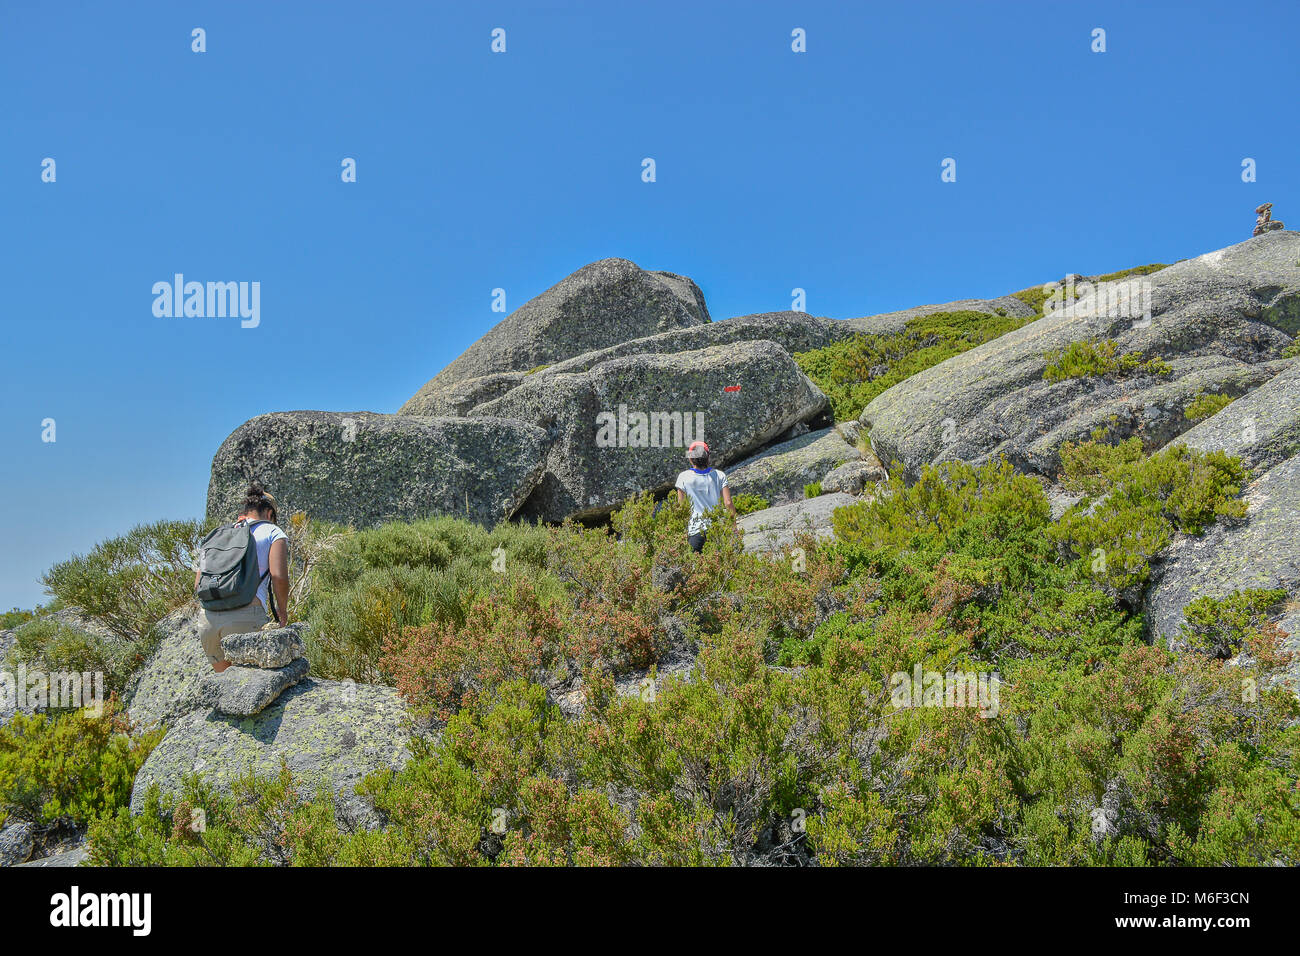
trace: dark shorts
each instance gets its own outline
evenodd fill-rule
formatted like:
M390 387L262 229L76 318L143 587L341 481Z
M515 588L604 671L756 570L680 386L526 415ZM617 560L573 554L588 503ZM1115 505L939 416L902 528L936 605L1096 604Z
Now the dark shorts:
M688 542L692 550L697 553L701 552L704 546L706 536L705 532L688 536Z

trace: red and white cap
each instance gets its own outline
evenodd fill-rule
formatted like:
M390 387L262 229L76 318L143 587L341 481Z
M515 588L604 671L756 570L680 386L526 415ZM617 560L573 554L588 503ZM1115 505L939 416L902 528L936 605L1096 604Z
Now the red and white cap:
M689 459L702 458L709 454L709 449L706 443L702 441L695 441L688 447L686 455Z

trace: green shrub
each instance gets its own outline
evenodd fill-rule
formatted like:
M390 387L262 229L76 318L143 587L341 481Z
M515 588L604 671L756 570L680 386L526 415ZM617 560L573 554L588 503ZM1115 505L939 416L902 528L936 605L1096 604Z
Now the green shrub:
M742 516L770 508L770 502L759 495L747 493L732 495L732 503L736 510L737 514Z
M59 825L82 825L97 816L128 804L135 775L162 735L161 729L132 740L127 734L128 724L112 697L98 718L80 710L57 716L16 714L6 726L0 728L0 817L9 816L47 828Z
M1266 623L1268 612L1284 601L1288 593L1280 589L1247 589L1220 599L1201 597L1191 602L1184 610L1184 621L1181 627L1181 635L1191 649L1220 658L1230 658L1242 649L1251 635L1258 633Z
M819 497L822 493L822 482L819 480L805 485L803 489L804 497L808 499Z
M22 624L35 619L43 610L38 606L34 611L22 610L16 607L0 615L0 631L15 629Z
M1167 267L1167 264L1158 264L1158 263L1135 267L1100 276L1096 279L1097 283L1114 281L1153 274Z
M1185 410L1185 417L1192 421L1200 421L1214 415L1232 403L1233 398L1227 395L1203 393L1195 397L1187 406Z
M125 535L99 543L88 555L79 555L55 565L43 575L43 584L62 606L79 606L87 616L129 640L146 635L155 623L192 598L196 550L207 528L196 521L162 521L135 527Z
M1086 497L1064 514L1049 534L1077 559L1081 572L1128 599L1137 597L1149 578L1149 560L1169 543L1174 533L1199 534L1219 518L1237 519L1245 514L1245 503L1238 498L1247 475L1239 460L1220 452L1201 453L1176 444L1147 458L1140 457L1140 440L1134 437L1116 448L1094 441L1062 446L1063 485L1086 493Z
M1051 352L1046 355L1047 364L1042 377L1049 382L1057 382L1075 378L1117 375L1133 372L1155 375L1168 375L1172 369L1162 358L1143 359L1141 353L1118 354L1118 345L1112 339L1094 343L1088 340L1071 342L1065 349Z

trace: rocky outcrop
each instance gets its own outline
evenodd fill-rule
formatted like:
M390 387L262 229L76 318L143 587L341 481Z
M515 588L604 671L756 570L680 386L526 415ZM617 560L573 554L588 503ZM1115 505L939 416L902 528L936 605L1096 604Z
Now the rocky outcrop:
M1282 372L1184 433L1178 442L1202 451L1220 450L1241 458L1247 467L1263 471L1300 452L1300 362L1291 360Z
M530 372L501 372L452 382L445 385L428 385L402 407L399 414L433 417L464 417L475 407L500 397L522 382Z
M213 671L201 646L201 612L197 602L190 602L155 625L157 644L149 658L136 672L126 693L128 716L137 729L148 729L173 720L203 706L207 696L203 685L204 677Z
M1300 233L1274 232L1216 252L1174 264L1151 275L1106 283L1085 293L1079 301L907 379L876 397L859 416L878 456L886 465L897 459L912 478L929 462L956 459L976 462L1002 453L1025 471L1052 471L1056 465L1051 442L1077 436L1102 402L1134 428L1146 418L1146 407L1181 399L1192 388L1175 384L1189 374L1198 388L1235 376L1247 383L1242 367L1277 360L1300 326ZM1119 353L1171 359L1172 374L1091 377L1050 384L1043 379L1049 355L1082 340L1116 342ZM1193 424L1184 418L1162 414L1155 423L1160 445ZM1047 442L1038 441L1053 431L1056 437Z
M591 263L516 309L425 385L398 414L426 414L426 409L446 407L451 384L502 372L523 372L640 337L710 322L702 293L692 280L669 272L647 272L627 259L611 258Z
M861 458L861 452L846 442L837 430L828 427L772 446L759 455L745 460L728 471L728 485L733 495L745 493L759 495L771 505L785 504L805 498L805 485L819 481L838 466Z
M745 341L773 341L791 354L821 348L849 338L855 333L845 322L794 311L785 311L739 316L702 325L632 340L575 357L541 370L537 374L544 376L584 371L611 359L640 354L674 354Z
M228 437L214 457L207 506L208 517L234 518L249 478L257 478L276 495L282 514L302 510L315 519L369 527L387 520L412 520L439 514L456 515L489 526L510 517L534 489L541 474L546 435L540 428L518 421L491 418L461 419L308 411L266 414L248 421Z
M136 778L131 799L131 812L140 813L149 784L158 783L161 794L179 794L185 774L197 773L220 792L228 792L234 780L250 771L267 777L279 773L282 760L308 797L322 784L332 787L340 817L366 824L374 823L373 813L353 789L368 773L385 768L398 769L409 759L412 733L404 704L394 688L309 678L284 692L271 706L250 718L223 716L203 707L178 719L146 760Z
M1213 525L1202 537L1181 537L1164 553L1157 582L1147 594L1147 622L1154 638L1170 643L1179 637L1185 606L1204 595L1218 599L1247 588L1282 589L1294 597L1300 589L1300 456L1295 456L1269 470L1244 496L1248 506L1246 517L1241 523Z
M519 513L523 518L553 521L569 516L597 516L608 512L630 496L644 490L661 491L671 488L677 474L685 467L685 447L702 433L714 452L713 461L719 468L745 457L800 422L815 422L826 415L827 399L798 368L787 352L773 342L740 342L672 355L633 355L604 362L584 372L531 377L504 397L480 407L473 413L524 420L545 429L549 444L541 482Z
M832 493L756 512L739 518L737 524L743 533L743 546L746 551L769 552L784 552L794 545L797 534L811 533L818 538L833 537L831 517L835 509L856 504L858 500L848 494Z

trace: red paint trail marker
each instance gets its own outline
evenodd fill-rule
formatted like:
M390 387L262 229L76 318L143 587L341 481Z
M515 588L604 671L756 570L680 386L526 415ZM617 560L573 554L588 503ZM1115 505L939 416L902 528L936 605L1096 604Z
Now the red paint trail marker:
M738 385L728 386L724 387L724 392L736 392L740 391L742 386Z

